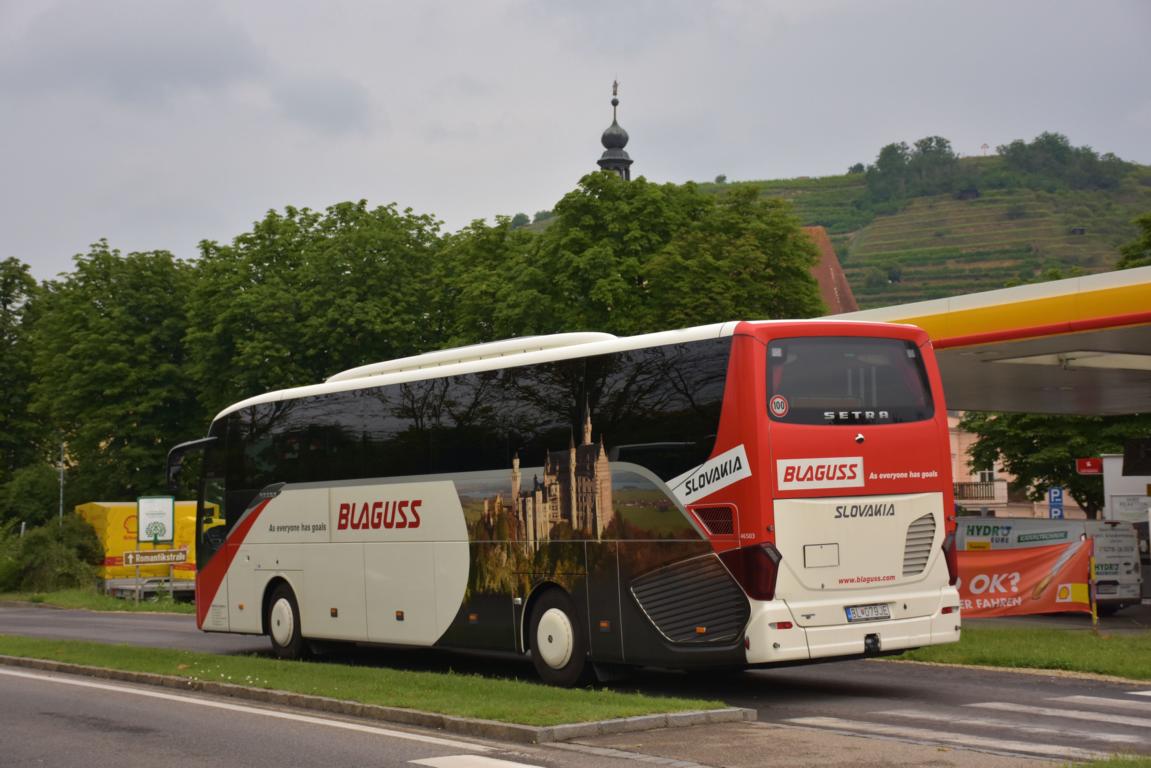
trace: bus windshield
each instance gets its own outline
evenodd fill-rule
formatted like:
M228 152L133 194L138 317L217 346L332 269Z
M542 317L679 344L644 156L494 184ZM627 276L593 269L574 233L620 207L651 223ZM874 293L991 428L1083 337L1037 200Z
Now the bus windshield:
M772 420L795 424L875 424L920 421L932 418L934 413L931 392L920 352L913 342L896 339L853 337L800 337L773 340L768 347L768 409Z

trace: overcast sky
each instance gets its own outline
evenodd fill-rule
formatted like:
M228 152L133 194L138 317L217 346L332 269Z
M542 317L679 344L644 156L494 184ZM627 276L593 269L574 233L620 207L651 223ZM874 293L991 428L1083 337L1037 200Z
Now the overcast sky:
M358 198L435 215L452 232L476 218L548 209L596 165L601 131L611 123L611 80L620 80L620 124L629 132L634 174L656 181L765 179L840 173L855 162L872 162L882 144L937 134L948 138L962 155L1049 130L1132 161L1151 164L1151 3L1143 0L768 1L585 0L578 2L503 0L318 2L182 0L0 0L0 258L19 257L42 279L71 268L71 257L102 236L122 251L165 249L191 259L201 238L229 242L272 208L325 206Z

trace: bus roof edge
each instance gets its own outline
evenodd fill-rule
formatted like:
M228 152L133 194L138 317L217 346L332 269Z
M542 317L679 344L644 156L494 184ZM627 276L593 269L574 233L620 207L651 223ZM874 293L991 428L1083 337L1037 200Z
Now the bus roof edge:
M325 379L327 383L337 382L389 373L398 373L472 361L578 345L616 339L615 335L599 332L574 332L514 338L437 351L360 366L337 373Z

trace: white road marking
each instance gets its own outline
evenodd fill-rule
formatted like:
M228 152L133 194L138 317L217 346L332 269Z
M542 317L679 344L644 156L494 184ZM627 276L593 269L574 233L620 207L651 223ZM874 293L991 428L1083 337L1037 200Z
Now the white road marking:
M0 675L25 678L79 687L116 692L200 706L336 728L392 738L403 739L457 749L463 749L481 752L495 751L493 748L466 742L364 725L351 722L304 715L162 692L36 673L4 669L0 669Z
M1119 725L1126 725L1138 727L1151 728L1151 719L1130 717L1105 713L1032 706L1003 702L970 703L965 706L1022 714L1032 714L1051 717L1075 719Z
M1068 696L1051 700L1089 706L1107 707L1137 711L1151 715L1151 702L1135 701L1102 697L1084 696Z
M1130 695L1142 696L1146 696L1151 697L1151 691L1140 691L1138 692L1130 692L1129 691Z
M945 731L896 726L877 723L846 720L829 717L807 717L784 720L789 724L834 730L854 735L873 736L884 736L920 743L935 744L944 743L967 749L979 751L1047 756L1063 759L1098 760L1107 758L1109 753L1061 746L1054 746L1022 741L990 738L983 736L949 733Z
M538 766L498 759L480 755L451 755L413 760L408 762L416 765L429 766L433 768L541 768Z
M934 713L915 710L888 710L876 714L903 718L946 723L957 726L966 726L1000 728L1006 728L1016 732L1047 736L1066 736L1091 741L1122 744L1142 744L1147 741L1139 736L1071 730L1063 728L1052 728L1007 722L1001 719L957 717L947 713Z

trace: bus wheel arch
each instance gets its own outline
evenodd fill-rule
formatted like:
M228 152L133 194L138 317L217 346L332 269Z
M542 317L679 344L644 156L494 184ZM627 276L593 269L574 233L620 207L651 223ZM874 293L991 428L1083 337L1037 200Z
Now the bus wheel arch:
M267 586L263 603L263 627L271 642L273 652L277 657L287 659L301 659L307 657L309 648L303 636L298 603L294 590L286 579L276 577Z
M543 681L552 685L570 687L590 683L592 672L587 637L574 602L568 592L554 584L545 584L534 590L525 612L526 617L525 650L530 650L534 667Z

